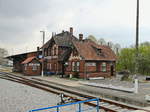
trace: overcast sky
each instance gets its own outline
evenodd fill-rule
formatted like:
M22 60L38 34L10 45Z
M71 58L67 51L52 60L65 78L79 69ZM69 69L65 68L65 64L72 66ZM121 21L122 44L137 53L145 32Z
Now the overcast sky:
M50 39L52 31L58 33L64 30L69 30L70 26L74 28L74 33L77 37L79 33L83 33L85 38L86 37L91 34L98 38L103 38L107 41L111 41L114 43L120 43L122 47L126 47L135 44L135 36L136 4L136 0L0 0L0 47L7 48L10 54L22 53L23 52L35 50L37 46L41 46L42 42L42 35L39 30L46 30L46 40ZM150 41L149 34L150 36L150 12L149 14L150 8L150 0L140 0L140 42L146 41Z

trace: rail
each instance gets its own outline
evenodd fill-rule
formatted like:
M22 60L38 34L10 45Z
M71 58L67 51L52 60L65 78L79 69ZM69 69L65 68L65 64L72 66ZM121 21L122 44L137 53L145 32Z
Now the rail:
M43 82L45 81L40 81L34 80L30 78L27 78L25 77L12 74L13 73L0 72L0 78L12 81L19 83L20 83L31 86L32 87L36 88L49 92L56 94L58 94L58 95L63 92L64 93L64 97L68 97L77 101L82 101L84 100L80 98L82 97L87 99L91 98L89 99L95 99L96 97L89 95L86 94L81 92L72 90L65 88L63 88L59 86L49 83ZM100 108L108 112L116 112L121 111L126 112L130 112L134 110L145 110L145 112L150 112L149 110L142 109L141 107L136 107L132 105L130 105L122 104L121 102L111 101L103 98L99 98L101 99L99 103L100 103ZM94 104L90 102L86 102L86 104L92 106L96 107L96 104Z

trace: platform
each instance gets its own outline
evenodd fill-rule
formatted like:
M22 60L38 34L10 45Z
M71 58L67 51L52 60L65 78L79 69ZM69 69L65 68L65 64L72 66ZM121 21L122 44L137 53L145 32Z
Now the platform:
M102 98L106 98L118 101L125 103L131 104L133 105L146 107L144 106L150 106L150 103L145 100L145 96L146 94L150 94L150 83L140 83L139 86L139 92L138 94L125 92L121 91L114 90L102 88L96 87L87 86L82 84L80 84L81 80L79 81L77 81L66 79L55 77L56 76L49 77L48 77L35 76L31 78L34 78L47 81L50 83L56 84L60 86L68 88L77 90L78 91L83 91L90 94L98 96ZM94 81L94 82L98 83L102 83L104 81L98 80ZM83 82L85 81L83 80L82 80ZM106 81L108 81L107 79Z

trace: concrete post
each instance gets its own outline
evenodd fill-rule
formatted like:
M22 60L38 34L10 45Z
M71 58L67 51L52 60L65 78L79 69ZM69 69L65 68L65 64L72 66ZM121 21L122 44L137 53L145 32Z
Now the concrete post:
M138 92L138 80L139 79L135 78L134 85L134 93L137 94Z

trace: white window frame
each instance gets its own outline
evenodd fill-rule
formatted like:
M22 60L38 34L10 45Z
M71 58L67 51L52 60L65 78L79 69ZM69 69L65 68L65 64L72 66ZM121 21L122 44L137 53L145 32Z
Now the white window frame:
M75 62L72 62L72 71L75 71L74 66L75 66Z
M52 69L51 62L49 65L50 69L49 67L50 71Z
M72 71L76 71L79 72L80 66L80 62L78 61L74 61L76 62L72 62Z
M76 66L77 64L76 68L77 66L76 71L79 71L80 67L80 62L76 62Z
M107 72L107 63L105 62L104 61L101 65L101 71L103 72Z
M32 69L34 71L38 70L38 68L37 64L33 64Z
M86 62L86 66L96 66L96 63L94 62Z
M24 70L27 70L27 64L24 65Z

